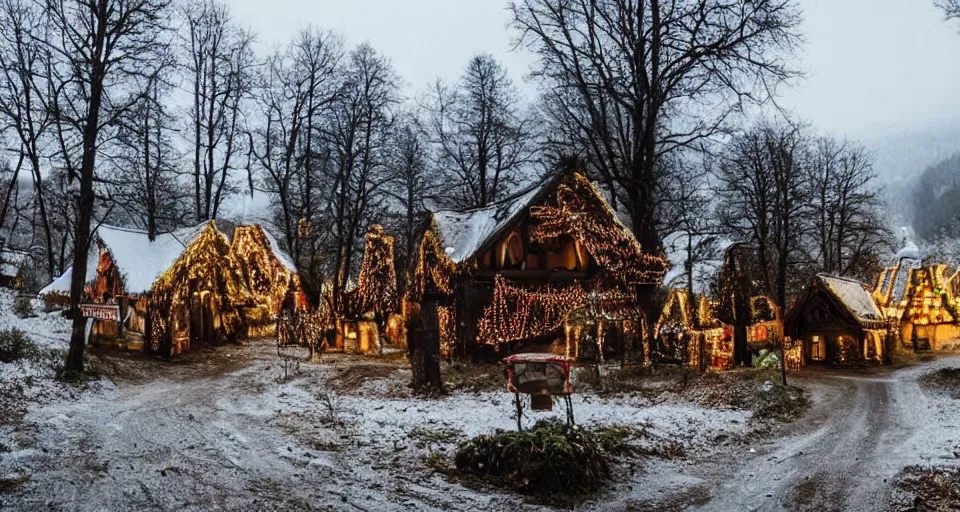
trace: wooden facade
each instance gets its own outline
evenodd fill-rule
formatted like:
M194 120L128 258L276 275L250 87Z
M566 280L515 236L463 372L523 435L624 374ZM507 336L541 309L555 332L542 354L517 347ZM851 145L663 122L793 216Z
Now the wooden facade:
M629 350L638 346L644 322L636 305L636 285L659 285L667 266L664 259L643 253L632 234L620 222L593 185L580 173L565 173L508 201L486 208L463 212L433 212L422 239L409 301L418 302L417 284L427 280L448 292L449 297L438 311L443 350L448 356L473 358L500 355L520 349L565 352L580 353L580 341L567 339L578 332L590 338L601 351L608 349Z
M907 349L918 350L954 350L960 347L960 282L960 271L953 271L943 264L938 264L912 269L909 274L901 314L899 318L899 334L902 346Z
M854 280L826 275L819 275L798 300L785 319L786 334L802 344L803 359L805 364L823 364L846 365L860 363L880 363L888 360L890 355L887 325L883 314L864 285Z
M96 266L87 271L90 279L85 291L84 314L92 318L91 343L99 346L154 353L166 356L179 354L198 346L213 346L263 334L255 329L265 324L275 324L274 312L279 310L291 282L297 283L298 276L282 263L259 226L240 226L238 241L233 245L212 221L199 226L161 235L150 241L144 232L106 226L98 228L92 261Z

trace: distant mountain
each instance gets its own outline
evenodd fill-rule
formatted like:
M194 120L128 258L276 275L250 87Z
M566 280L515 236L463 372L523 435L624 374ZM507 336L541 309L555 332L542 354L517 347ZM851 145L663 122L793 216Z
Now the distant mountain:
M910 222L916 235L921 239L929 242L941 234L953 237L960 236L960 152L955 154L935 164L928 166L909 184L909 204L911 208Z
M960 152L960 120L942 123L922 130L901 131L863 141L864 145L875 154L875 168L880 183L884 186L884 193L888 206L888 223L892 226L913 225L914 220L923 217L914 211L914 192L917 188L920 178L928 168L944 162ZM926 182L928 187L937 183L943 186L950 186L945 167L939 171L931 171L941 177ZM913 229L919 233L924 227L914 225ZM943 194L948 192L942 188L936 192Z

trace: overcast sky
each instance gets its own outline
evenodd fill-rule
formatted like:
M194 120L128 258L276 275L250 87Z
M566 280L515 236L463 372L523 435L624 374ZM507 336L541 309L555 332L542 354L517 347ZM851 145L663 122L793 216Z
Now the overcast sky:
M804 30L807 41L799 64L810 76L783 96L781 103L825 131L864 139L960 121L960 36L957 24L946 24L930 0L799 0L805 16ZM310 24L339 31L352 45L366 40L390 57L406 84L408 95L420 90L437 77L455 80L472 54L488 51L505 63L514 79L526 92L533 89L520 83L531 62L531 55L511 51L511 34L506 28L508 17L505 0L349 0L230 0L239 21L255 29L264 45L284 44L299 26Z

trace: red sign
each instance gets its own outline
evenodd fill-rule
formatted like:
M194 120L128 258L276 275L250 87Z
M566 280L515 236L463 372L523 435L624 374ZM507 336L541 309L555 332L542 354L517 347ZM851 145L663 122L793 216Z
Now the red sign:
M119 311L119 305L84 304L80 304L82 316L86 318L92 318L102 320L119 321L120 312Z

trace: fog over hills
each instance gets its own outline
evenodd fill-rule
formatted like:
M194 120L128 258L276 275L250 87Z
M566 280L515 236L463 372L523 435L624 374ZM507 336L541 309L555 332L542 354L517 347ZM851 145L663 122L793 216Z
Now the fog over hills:
M895 131L885 135L863 140L864 145L875 154L875 169L879 182L884 188L884 195L889 207L889 223L895 227L912 225L914 218L912 192L926 169L941 163L960 152L960 120L939 123L924 129ZM937 190L938 196L945 191Z

